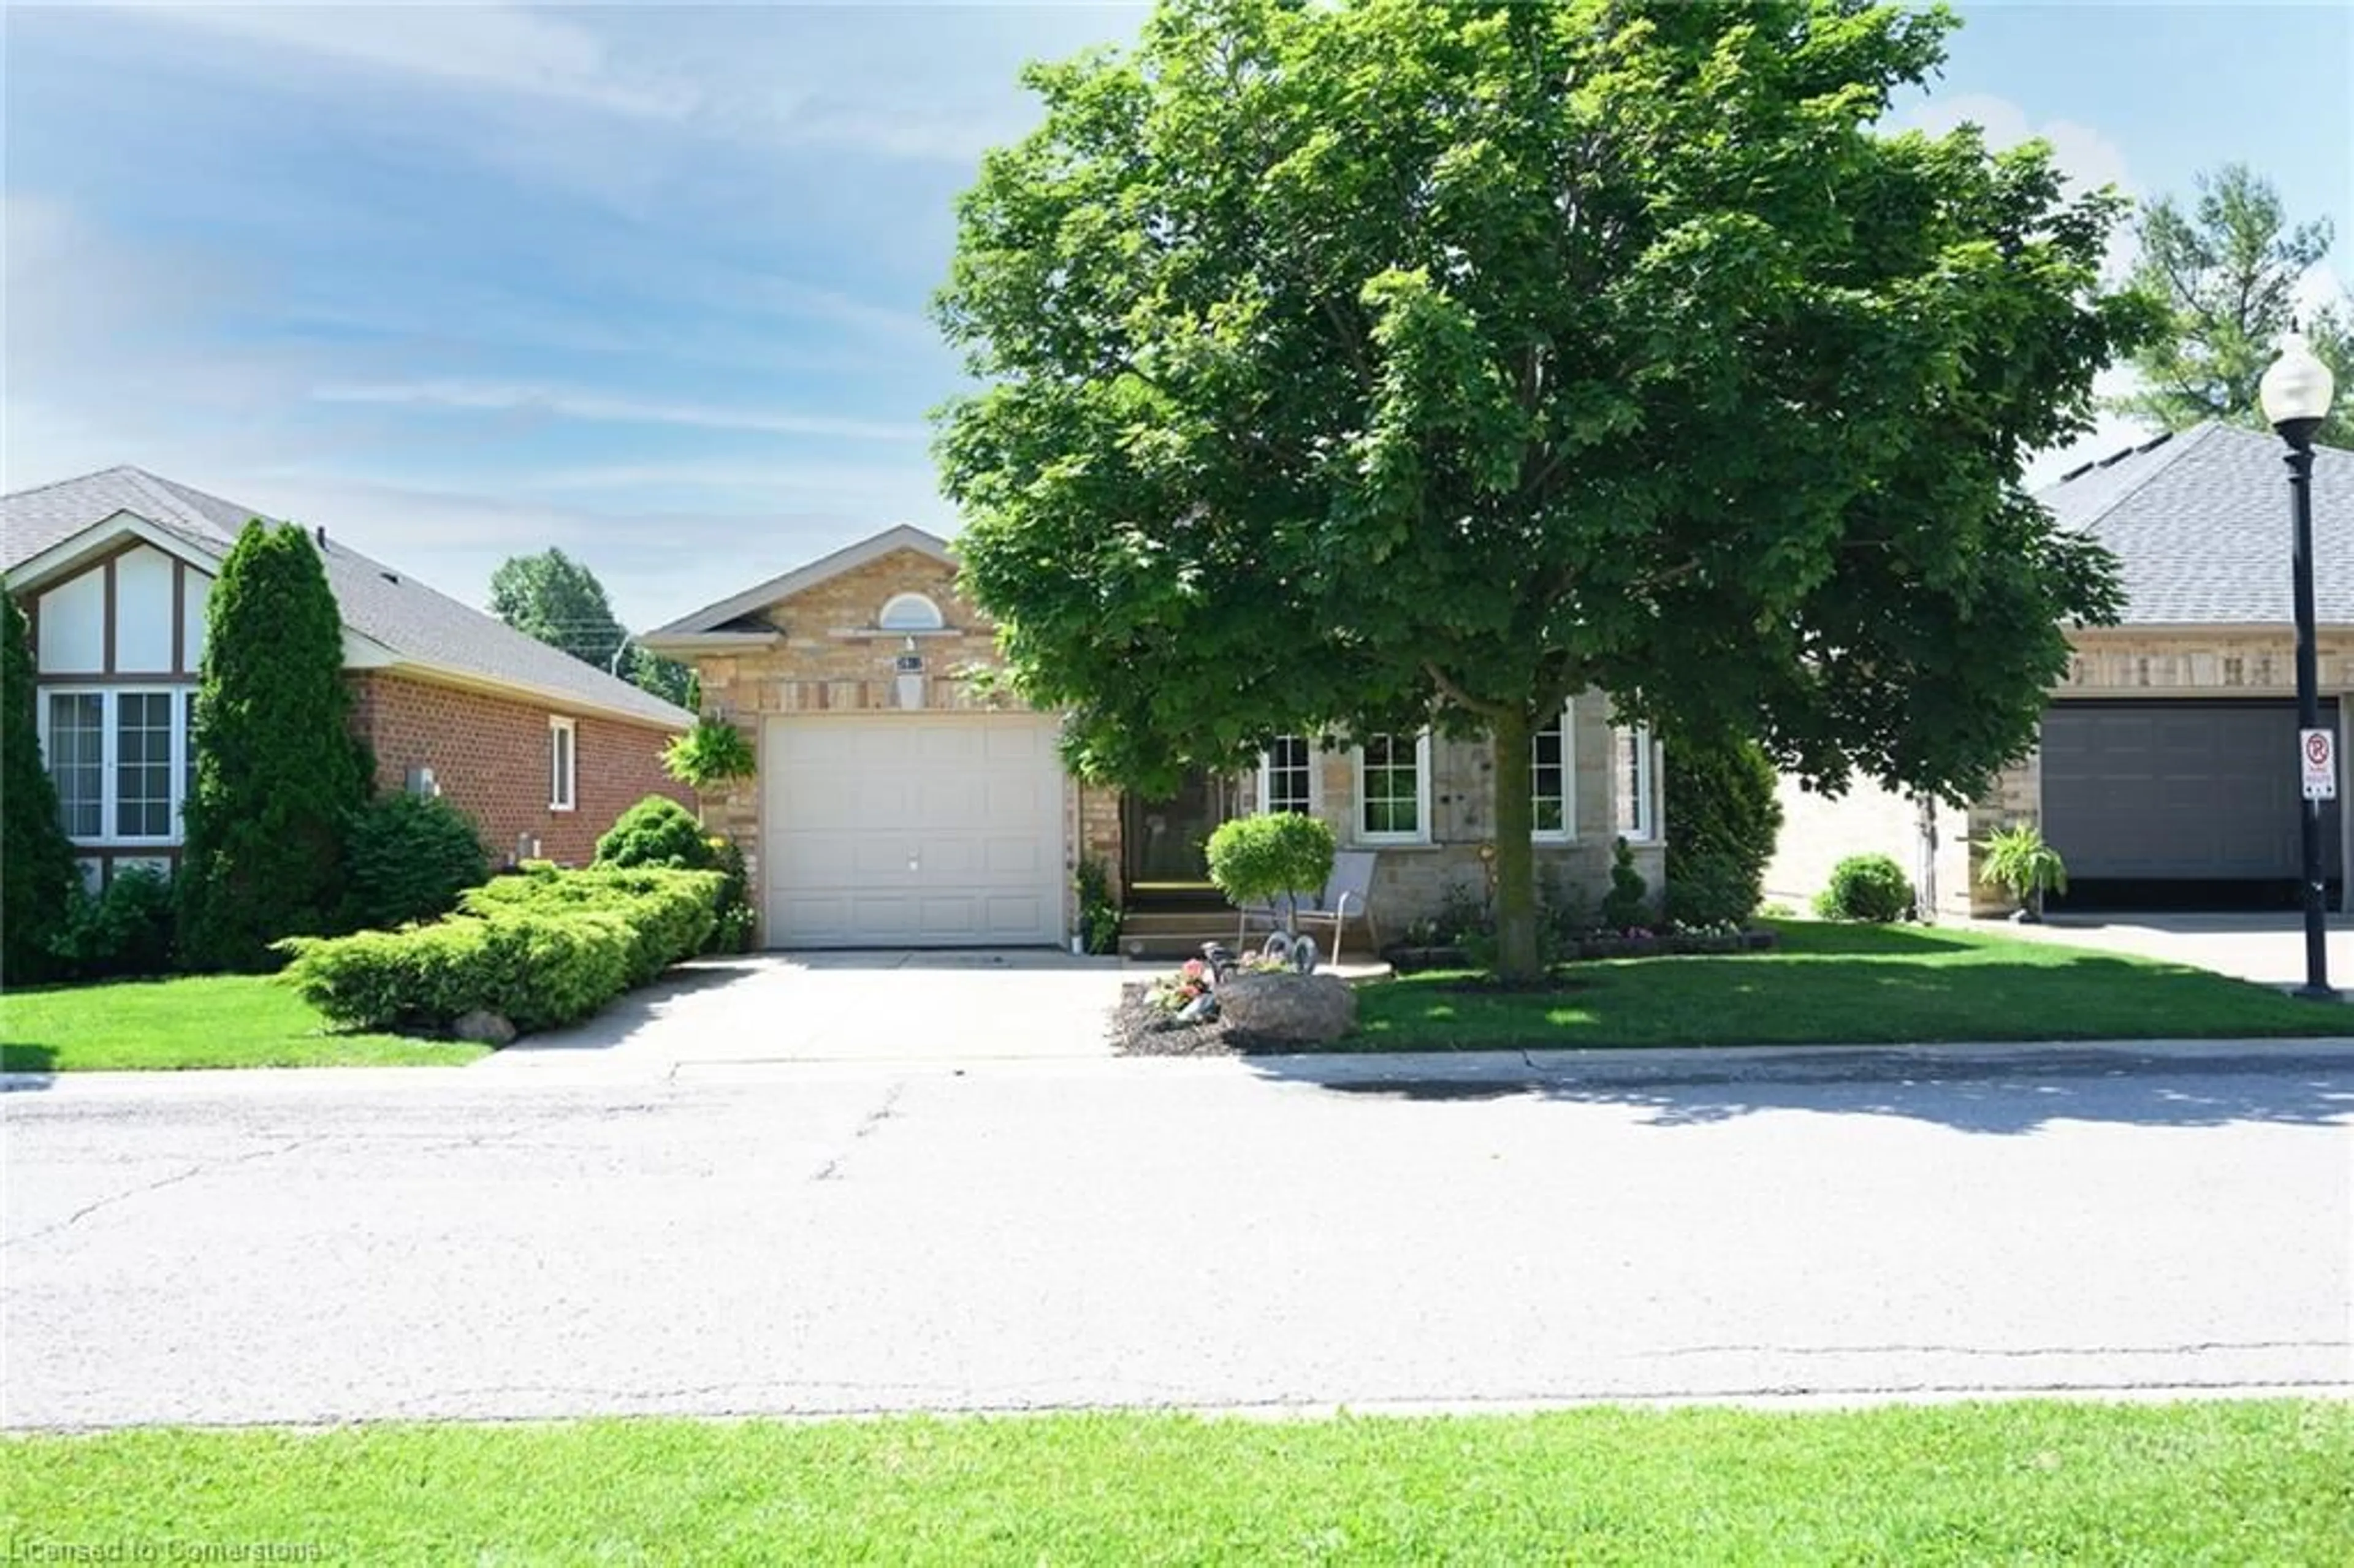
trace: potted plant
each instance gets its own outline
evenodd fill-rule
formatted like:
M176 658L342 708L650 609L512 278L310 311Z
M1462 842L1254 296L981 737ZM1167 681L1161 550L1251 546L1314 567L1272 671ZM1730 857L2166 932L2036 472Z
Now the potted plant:
M674 779L695 789L699 797L755 773L758 762L750 742L736 726L725 719L704 715L690 730L671 739L662 756L665 770Z
M2041 921L2046 892L2067 892L2067 874L2062 856L2041 838L2039 829L2031 823L2017 823L1980 842L1984 853L1980 870L1985 879L2003 888L2020 906L2014 918L2022 922Z

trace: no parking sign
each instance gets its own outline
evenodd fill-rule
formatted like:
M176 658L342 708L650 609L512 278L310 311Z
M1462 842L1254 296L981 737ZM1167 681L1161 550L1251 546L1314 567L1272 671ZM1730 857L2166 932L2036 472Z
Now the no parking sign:
M2333 731L2327 729L2314 728L2300 730L2299 749L2304 799L2310 800L2335 800L2337 773Z

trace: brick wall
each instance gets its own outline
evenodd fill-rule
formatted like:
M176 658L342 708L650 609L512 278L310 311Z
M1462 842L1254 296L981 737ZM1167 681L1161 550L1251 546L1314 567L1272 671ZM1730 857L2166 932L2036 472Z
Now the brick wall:
M662 770L660 754L672 731L378 672L352 674L355 699L353 726L375 752L378 791L400 790L413 768L430 767L442 797L473 819L495 863L513 856L520 834L538 839L541 857L567 863L586 863L597 841L624 809L649 794L663 794L693 808L693 794ZM576 725L576 809L567 812L550 810L550 716L571 717Z

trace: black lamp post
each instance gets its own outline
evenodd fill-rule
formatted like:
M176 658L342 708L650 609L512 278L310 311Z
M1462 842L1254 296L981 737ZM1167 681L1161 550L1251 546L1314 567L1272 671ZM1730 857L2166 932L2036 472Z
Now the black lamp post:
M2332 375L2301 334L2292 332L2285 338L2281 355L2262 378L2259 396L2265 416L2286 443L2292 507L2296 680L2301 749L2306 736L2319 728L2311 522L2312 440L2330 410L2334 388ZM2303 791L2301 829L2306 981L2296 994L2317 1000L2337 999L2327 980L2320 800L2311 789ZM2327 753L2334 769L2337 757L2334 747ZM2301 755L2300 772L2307 766Z

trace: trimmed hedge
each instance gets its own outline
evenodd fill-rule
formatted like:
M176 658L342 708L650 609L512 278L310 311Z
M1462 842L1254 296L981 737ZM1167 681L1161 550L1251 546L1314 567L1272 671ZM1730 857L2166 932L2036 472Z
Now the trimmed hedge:
M599 867L568 871L536 866L516 875L498 877L461 895L460 907L464 914L484 916L518 913L555 916L607 911L621 916L633 935L627 982L631 988L649 982L671 964L700 952L713 929L723 874L642 866L623 869Z
M718 871L724 878L716 900L716 920L703 951L733 954L749 949L758 921L749 898L748 880L740 850L724 836L705 834L692 813L666 796L647 796L624 811L597 845L594 863L598 868L659 867Z
M661 869L564 871L540 866L467 891L458 914L434 924L330 938L292 938L279 946L292 958L286 975L308 1003L335 1023L356 1028L434 1032L477 1010L504 1015L520 1033L554 1027L591 1017L622 991L652 980L667 966L699 951L713 924L719 874Z

